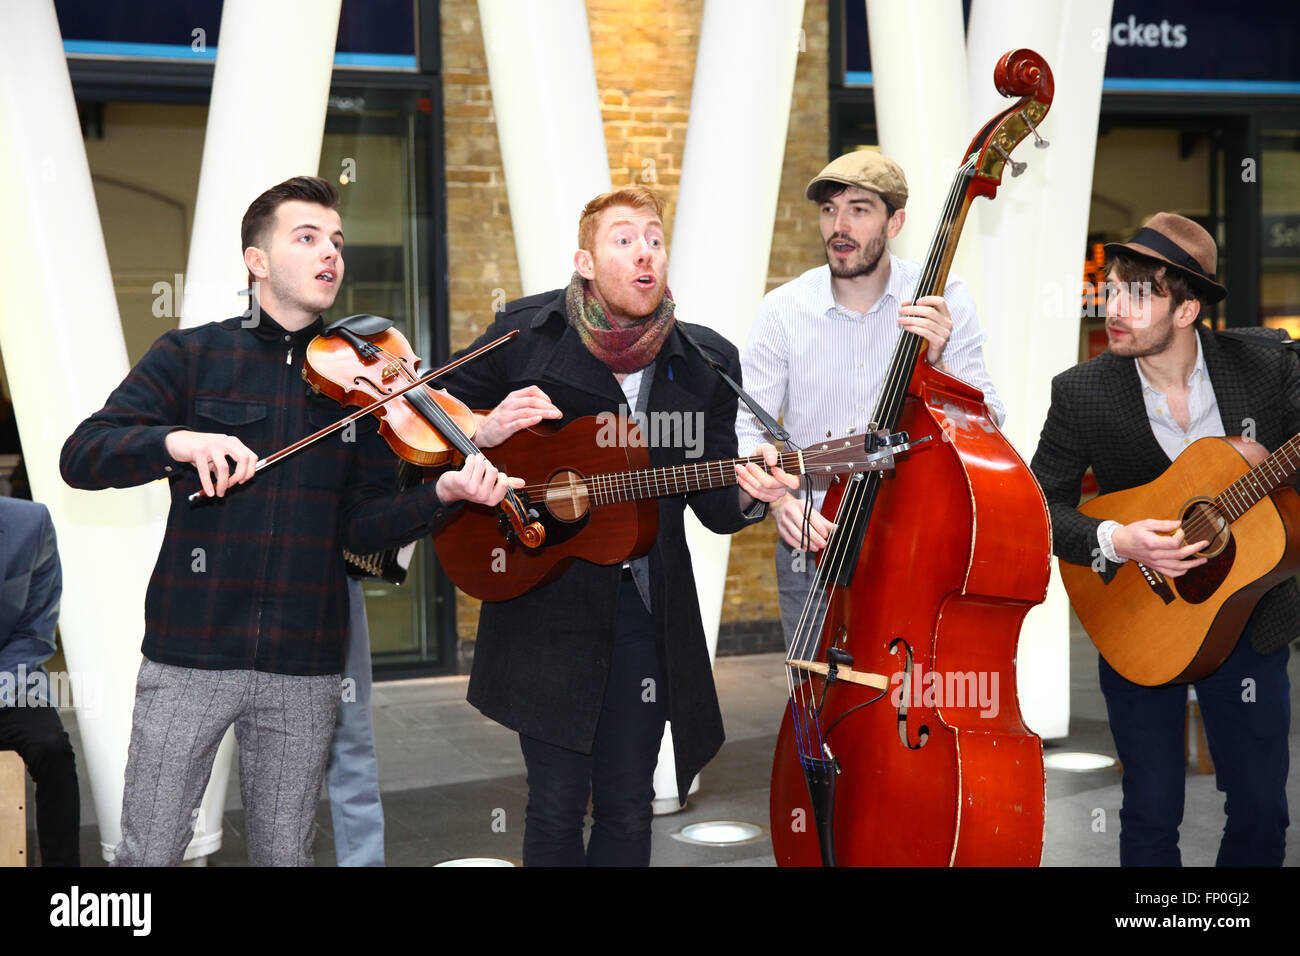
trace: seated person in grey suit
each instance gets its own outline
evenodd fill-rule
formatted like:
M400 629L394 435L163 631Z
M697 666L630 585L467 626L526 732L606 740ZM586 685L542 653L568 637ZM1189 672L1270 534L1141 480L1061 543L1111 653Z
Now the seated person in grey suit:
M43 866L79 866L79 791L73 748L60 720L43 663L56 652L55 632L61 593L61 570L52 520L44 504L0 496L0 569L3 573L3 588L0 592L0 750L16 750L36 784L36 820L41 859Z

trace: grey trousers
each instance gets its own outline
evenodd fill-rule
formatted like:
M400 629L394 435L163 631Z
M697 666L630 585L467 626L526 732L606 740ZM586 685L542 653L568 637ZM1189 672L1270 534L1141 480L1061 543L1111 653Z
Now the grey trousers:
M340 675L292 676L245 670L203 670L159 664L145 658L138 677L121 817L122 841L116 849L113 866L178 866L192 836L220 740L233 722L240 749L240 787L245 814L248 855L252 866L311 866L315 816L340 694Z
M793 637L815 578L816 565L813 553L797 552L782 540L778 539L775 560L780 611L786 651L790 651Z

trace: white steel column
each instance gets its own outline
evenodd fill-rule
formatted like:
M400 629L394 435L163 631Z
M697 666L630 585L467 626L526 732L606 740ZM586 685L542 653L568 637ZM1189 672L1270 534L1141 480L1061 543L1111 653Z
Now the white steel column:
M710 326L739 346L743 346L765 289L803 14L803 0L707 0L703 14L670 258L669 280L681 319ZM688 510L686 529L711 659L715 652L731 539L708 532ZM676 806L677 791L670 734L665 735L655 779L656 807L665 810ZM719 236L726 234L725 261L719 269Z
M587 201L612 187L584 0L549 0L546 4L525 0L479 0L479 11L523 291L528 296L566 285L572 275L579 214Z
M169 497L162 483L116 491L78 492L62 483L57 464L63 442L81 420L99 407L129 369L101 226L54 6L50 0L0 4L0 169L0 287L5 289L5 307L0 310L0 340L34 497L48 506L55 522L63 573L60 632L77 702L77 723L103 846L107 849L120 841L120 810L136 674L139 666L145 590L160 544Z
M1031 137L1012 156L1030 165L1025 173L1013 181L1008 170L995 202L985 202L979 226L985 295L980 304L980 317L989 337L986 353L990 372L1009 410L1005 432L1027 462L1033 455L1050 400L1050 377L1077 363L1082 278L1101 92L1112 3L1108 0L1071 0L1061 4L1025 3L1018 0L974 0L968 39L972 124L983 122L1010 101L998 95L992 85L992 67L1004 52L1023 46L1045 57L1055 76L1055 98L1041 131L1051 148L1035 149ZM1022 630L1018 666L1020 702L1028 726L1043 737L1061 737L1069 732L1069 603L1055 573L1046 602L1030 611Z
M247 286L247 274L240 246L240 222L250 202L266 189L295 175L317 175L329 92L341 0L279 0L270 4L255 0L226 0L223 9L185 283L182 327L191 327L241 314L249 303L235 293Z
M964 157L962 153L979 127L970 122L966 92L966 54L961 1L957 0L866 0L874 96L881 151L904 169L909 189L904 229L890 244L891 251L900 258L922 260L934 235L950 185ZM966 281L979 307L983 301L977 243L959 243L951 272ZM980 202L973 205L964 230L969 234L977 226Z
M236 316L248 307L248 300L235 294L247 286L247 274L240 246L240 224L247 206L266 189L295 175L317 175L327 107L341 0L280 0L272 5L253 0L226 0L223 9L185 283L182 327L191 327ZM186 859L206 856L220 849L225 798L232 759L237 750L232 728L219 748ZM254 449L264 454L275 449Z

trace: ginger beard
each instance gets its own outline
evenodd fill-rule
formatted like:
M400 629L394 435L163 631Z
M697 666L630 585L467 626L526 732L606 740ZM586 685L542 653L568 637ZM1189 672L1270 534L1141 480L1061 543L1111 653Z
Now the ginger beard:
M653 314L662 301L667 279L660 273L654 273L648 268L625 268L619 264L609 262L598 255L593 255L594 276L589 282L593 294L601 303L611 321L621 320L626 324L640 324Z

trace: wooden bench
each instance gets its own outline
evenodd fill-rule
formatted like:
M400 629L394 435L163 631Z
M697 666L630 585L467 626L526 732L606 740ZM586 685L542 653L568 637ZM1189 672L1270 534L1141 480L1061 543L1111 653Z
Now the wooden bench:
M26 789L27 777L25 764L15 751L0 751L0 867L27 866L26 799Z

